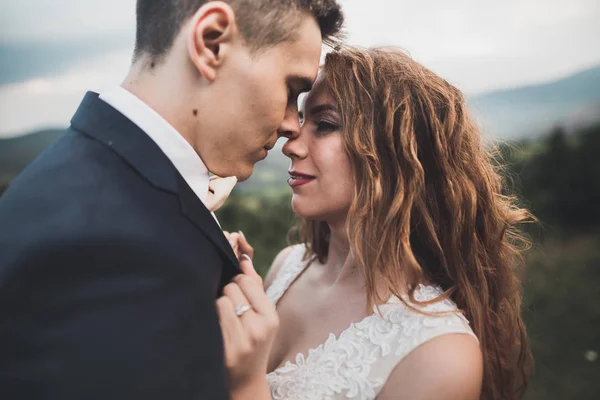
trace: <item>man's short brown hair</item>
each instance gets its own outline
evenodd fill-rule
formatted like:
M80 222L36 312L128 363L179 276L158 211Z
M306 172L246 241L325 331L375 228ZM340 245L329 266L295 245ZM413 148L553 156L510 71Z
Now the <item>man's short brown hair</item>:
M337 0L223 0L234 9L236 16L236 22L243 38L253 52L275 45L293 38L293 34L302 21L301 15L306 14L313 15L321 30L321 34L325 43L332 42L338 38L343 24L343 15ZM202 6L212 0L137 0L136 12L137 18L136 41L134 58L138 58L144 54L150 56L152 60L157 60L164 56L170 49L183 24Z

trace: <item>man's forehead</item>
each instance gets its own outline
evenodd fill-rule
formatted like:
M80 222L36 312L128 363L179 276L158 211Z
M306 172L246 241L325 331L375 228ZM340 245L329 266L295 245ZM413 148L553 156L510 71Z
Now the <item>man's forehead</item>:
M320 48L318 54L311 54L308 52L303 52L291 53L287 59L284 66L287 70L288 75L299 80L303 80L312 85L317 78L319 69L320 53Z
M286 65L289 69L288 73L310 79L311 82L316 79L321 58L322 46L322 40L319 27L311 18L307 18L297 31L293 40L288 40L282 44L282 49L285 53Z

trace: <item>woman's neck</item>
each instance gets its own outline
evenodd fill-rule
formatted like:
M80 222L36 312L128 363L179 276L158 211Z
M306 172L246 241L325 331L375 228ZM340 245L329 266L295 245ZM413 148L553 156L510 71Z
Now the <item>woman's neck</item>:
M366 290L366 284L365 275L357 263L352 254L350 247L350 243L345 225L336 226L338 225L329 224L330 228L330 236L327 260L324 266L326 269L323 275L326 284L332 286L340 285L347 286L351 286L360 290ZM378 297L383 299L387 299L393 294L384 280L376 277ZM399 292L404 295L405 291L405 282L397 282L399 286Z
M330 236L327 260L325 264L327 271L324 276L327 282L333 286L339 284L364 284L364 278L352 256L350 249L350 245L345 226L330 225Z

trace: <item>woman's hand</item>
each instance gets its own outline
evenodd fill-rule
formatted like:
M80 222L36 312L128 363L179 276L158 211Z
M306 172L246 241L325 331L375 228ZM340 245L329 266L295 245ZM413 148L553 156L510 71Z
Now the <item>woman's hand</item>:
M248 243L242 231L234 232L231 233L226 231L222 231L229 242L238 260L241 261L242 254L246 254L248 256L252 259L254 254L254 250L252 246Z
M263 289L262 281L254 269L250 257L246 256L239 262L243 273L235 277L233 281L224 288L224 296L217 300L217 309L223 337L225 350L225 362L231 389L232 398L265 399L270 399L270 394L266 379L268 358L275 335L279 325L279 320L274 306L267 297Z
M242 231L230 233L225 231L223 232L229 242L240 264L243 273L258 281L262 285L262 279L258 273L255 270L252 264L252 260L254 253L254 249L248 242ZM242 262L245 258L249 263Z

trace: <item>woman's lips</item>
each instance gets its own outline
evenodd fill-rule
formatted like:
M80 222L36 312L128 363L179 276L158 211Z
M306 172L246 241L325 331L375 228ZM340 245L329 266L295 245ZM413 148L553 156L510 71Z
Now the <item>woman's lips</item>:
M288 180L288 183L290 187L296 187L304 185L316 179L314 176L294 171L289 171L290 177Z
M288 180L288 183L290 187L297 187L308 183L315 179L298 178L294 178L290 177Z

